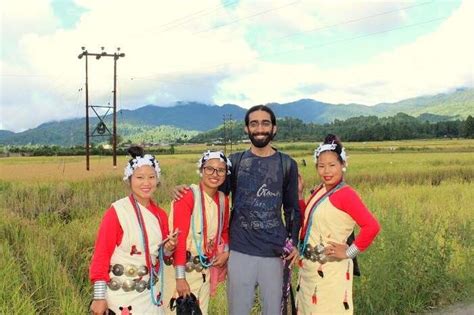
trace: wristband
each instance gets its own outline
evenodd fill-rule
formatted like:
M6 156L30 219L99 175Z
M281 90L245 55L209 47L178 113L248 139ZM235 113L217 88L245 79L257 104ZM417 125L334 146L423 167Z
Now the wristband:
M185 266L181 265L177 265L176 267L175 265L175 278L178 279L186 279L185 272Z
M106 281L100 280L95 282L94 281L93 296L93 300L102 300L106 299L106 294L107 288Z
M349 258L354 259L360 252L360 251L355 244L351 244L348 248L347 247L346 254Z

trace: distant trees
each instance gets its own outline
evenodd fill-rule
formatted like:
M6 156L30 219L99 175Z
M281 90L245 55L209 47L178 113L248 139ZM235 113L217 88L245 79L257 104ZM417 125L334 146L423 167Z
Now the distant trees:
M463 136L467 138L474 138L474 116L473 118L470 114L464 122L463 131Z
M456 138L461 137L474 138L474 117L470 114L466 120L444 121L430 121L413 117L403 113L390 117L362 116L341 120L336 119L331 123L324 124L306 123L299 119L287 117L277 120L278 130L276 140L281 141L305 141L318 142L328 133L333 133L339 135L343 141L372 141L441 138ZM158 127L143 132L152 139L146 151L156 154L174 154L176 147L172 144L168 146L160 146L151 144L157 140L155 131L166 131L167 136L172 134L177 145L186 142L198 143L233 142L248 138L244 131L244 123L240 121L233 121L231 127L226 129L225 138L223 126L204 133L197 134L189 131L178 131L167 126ZM48 156L55 155L85 155L84 145L68 146L31 144L22 146L4 146L3 150L6 155L13 153L23 155ZM117 155L126 155L126 149L132 143L139 143L137 139L120 134L118 141ZM91 155L111 155L113 150L108 150L96 143L91 143Z
M461 137L474 137L474 119L471 115L464 121L459 120L451 121L443 121L431 122L427 120L419 119L403 113L398 113L397 115L390 117L362 116L354 117L344 120L335 120L331 123L325 124L305 123L299 119L286 117L278 120L277 125L278 125L277 140L284 141L319 141L328 133L333 133L337 134L346 141L373 141L396 140L426 138ZM190 139L190 142L202 143L205 142L209 143L217 141L223 141L224 133L222 126L221 127L198 135ZM234 140L247 138L243 130L243 124L242 122L233 130L232 139ZM228 135L226 140L229 141Z
M85 155L85 146L78 146L66 147L54 145L26 145L24 146L7 146L3 148L4 154L8 156L15 154L23 156L80 156ZM153 147L147 148L146 152L153 154L175 154L175 148L173 144L169 147ZM91 144L90 151L90 155L96 155L111 156L113 153L111 149L106 149L101 145ZM127 155L128 146L122 146L117 148L117 155Z

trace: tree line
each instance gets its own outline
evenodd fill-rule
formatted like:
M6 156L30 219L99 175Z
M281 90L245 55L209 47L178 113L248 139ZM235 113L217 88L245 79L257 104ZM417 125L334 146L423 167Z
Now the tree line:
M336 120L328 124L305 123L300 119L285 117L277 121L278 131L275 140L284 142L291 141L297 141L316 142L320 141L329 133L337 134L344 142L399 140L445 138L474 138L474 118L470 115L464 120L457 120L432 122L413 117L403 113L390 117L362 116L350 118L346 120ZM207 143L238 142L248 138L244 131L244 122L232 121L226 125L198 135L189 139L176 139L176 146L185 142L192 143ZM38 156L67 155L85 155L85 147L78 145L69 147L54 145L26 145L24 146L3 146L3 155L17 154ZM167 147L151 147L146 149L153 154L175 154L175 143ZM95 155L111 155L112 151L97 144L92 144L90 154ZM117 149L117 155L126 155L127 143L122 143ZM122 137L118 136L119 142L122 142Z
M278 127L276 140L281 141L319 141L329 133L338 134L343 141L374 141L443 138L474 138L474 119L471 115L465 120L457 120L432 122L413 117L403 113L398 113L397 115L389 117L363 116L353 117L346 120L335 120L331 123L324 124L306 123L299 119L287 117L277 120ZM231 126L226 126L225 131L223 126L213 130L198 135L189 140L190 142L201 143L209 143L218 141L235 142L248 138L244 131L244 122L234 122Z

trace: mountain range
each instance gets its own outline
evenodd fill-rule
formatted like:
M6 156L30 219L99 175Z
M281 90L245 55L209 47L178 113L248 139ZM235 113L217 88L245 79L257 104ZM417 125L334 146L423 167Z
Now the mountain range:
M268 104L279 118L288 117L300 119L306 123L312 122L321 124L359 116L371 116L384 117L393 116L400 112L429 121L464 119L469 115L474 115L474 88L461 88L450 93L412 98L393 103L383 103L372 106L357 104L331 104L309 99L303 99L293 102L281 104L273 103ZM226 104L222 106L204 104L195 102L179 102L173 107L162 107L150 104L134 110L120 110L117 115L118 133L122 139L137 142L145 141L157 143L164 142L172 142L179 138L189 138L199 133L216 128L223 123L224 116L236 120L243 120L246 109L234 104ZM18 133L0 129L0 144L9 145L42 144L70 146L75 145L81 145L85 143L85 117L45 123L37 127ZM99 121L95 116L90 121L92 131ZM111 127L111 114L105 118L106 125ZM95 142L107 142L105 137L97 137Z

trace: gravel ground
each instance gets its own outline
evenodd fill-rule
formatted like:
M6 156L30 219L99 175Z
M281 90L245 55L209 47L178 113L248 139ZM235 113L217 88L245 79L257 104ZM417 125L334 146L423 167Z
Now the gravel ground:
M431 312L424 314L439 315L443 315L447 314L452 315L474 315L474 303L470 302L472 303L461 303L455 304L445 308L435 310Z

